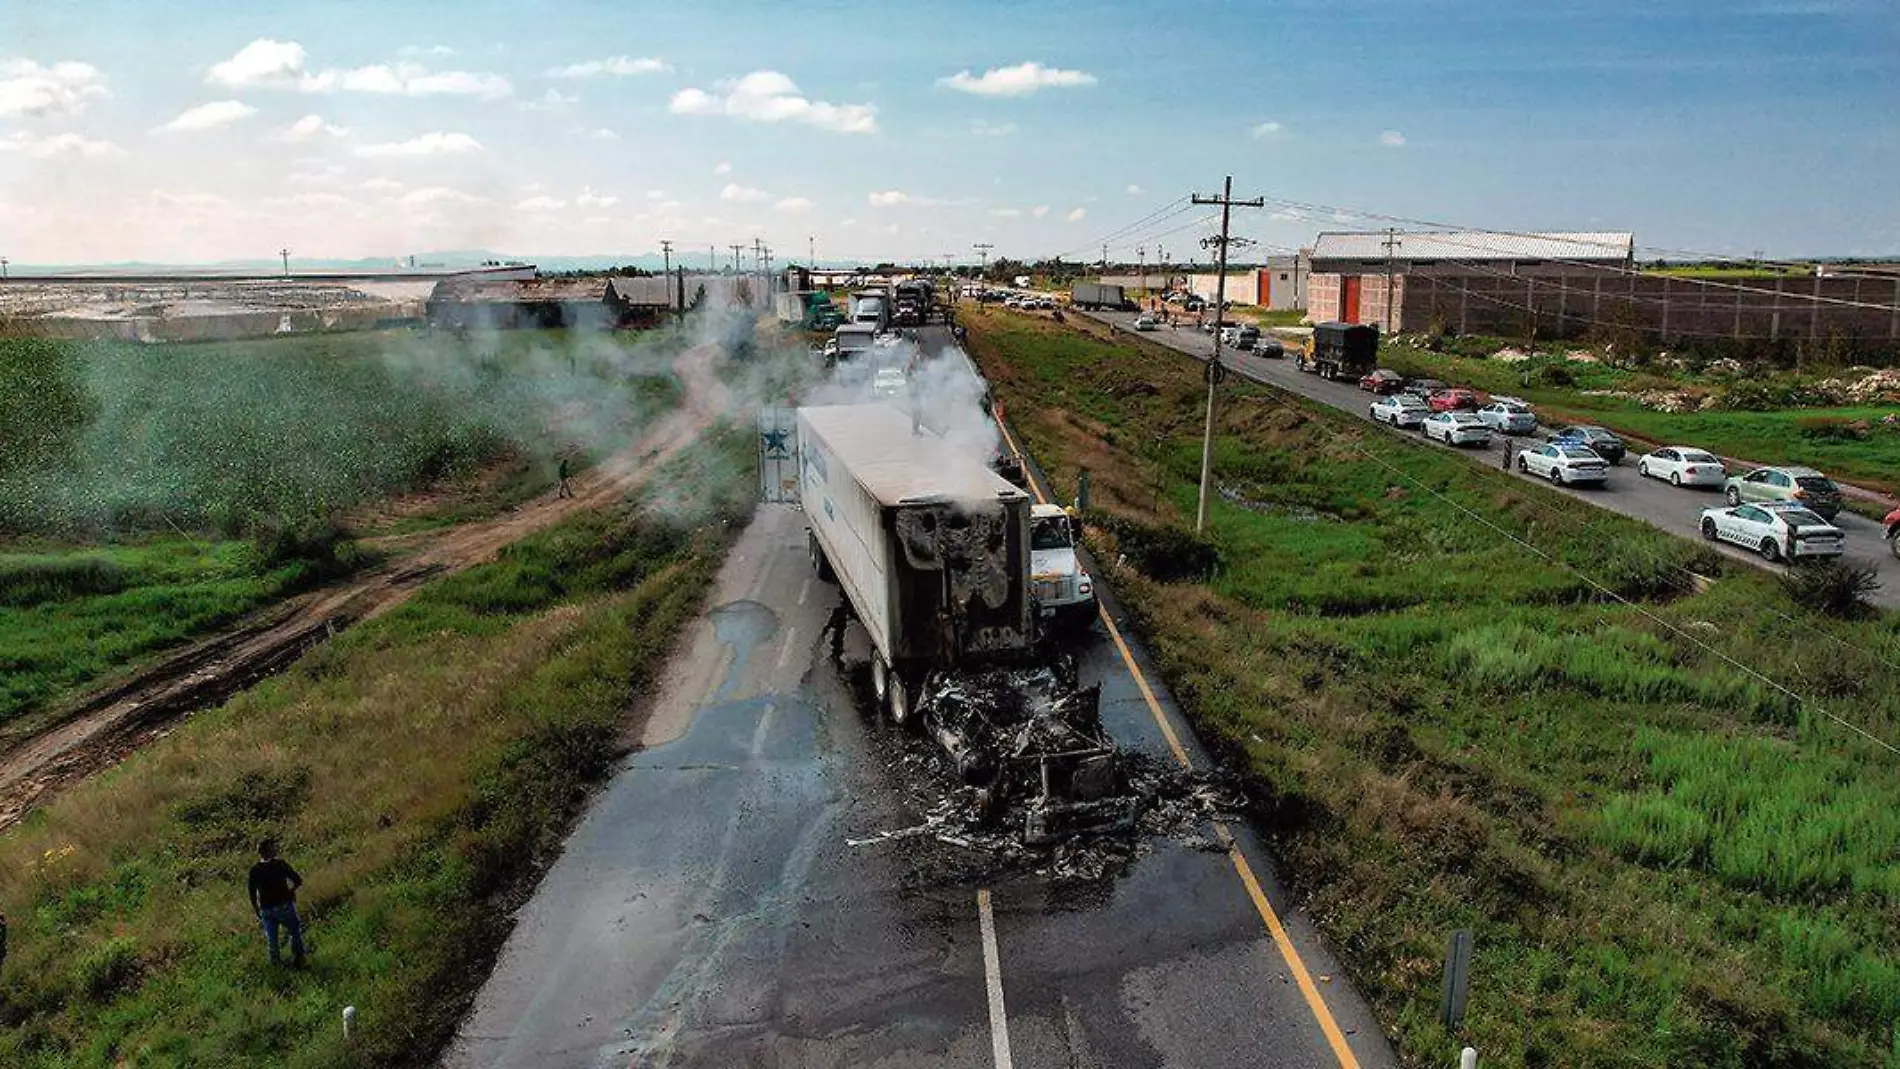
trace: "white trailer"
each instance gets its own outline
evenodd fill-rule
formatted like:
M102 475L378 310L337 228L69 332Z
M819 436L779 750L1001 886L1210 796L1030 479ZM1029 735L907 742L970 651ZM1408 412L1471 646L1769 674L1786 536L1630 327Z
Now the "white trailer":
M911 417L886 405L800 407L797 417L800 497L809 523L808 548L820 577L836 579L874 646L873 693L899 723L908 720L925 678L934 670L1002 661L1028 654L1035 645L1034 607L1030 589L1030 504L1028 495L994 473L967 450L914 427Z

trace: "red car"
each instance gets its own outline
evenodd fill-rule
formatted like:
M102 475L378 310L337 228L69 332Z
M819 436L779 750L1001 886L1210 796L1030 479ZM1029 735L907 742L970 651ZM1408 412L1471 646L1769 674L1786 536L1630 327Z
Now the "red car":
M1377 369L1359 379L1359 387L1374 394L1383 395L1395 393L1402 389L1406 381L1403 375L1388 369Z
M1428 406L1435 412L1462 410L1476 410L1488 400L1483 395L1469 388L1453 387L1433 392L1427 399Z

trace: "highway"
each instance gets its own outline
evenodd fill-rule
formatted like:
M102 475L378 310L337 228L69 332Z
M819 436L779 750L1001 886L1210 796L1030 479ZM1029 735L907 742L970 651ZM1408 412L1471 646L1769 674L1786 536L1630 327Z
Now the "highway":
M761 505L709 593L709 604L652 695L638 740L541 881L443 1062L448 1067L686 1066L1249 1067L1396 1066L1391 1047L1302 912L1286 898L1260 839L1243 821L1207 822L1198 840L1152 837L1120 875L1073 883L997 866L986 856L928 836L876 839L920 824L928 798L915 793L897 729L866 712L867 644L855 624L845 624L838 587L815 579L806 557L803 516L790 506ZM1079 643L1082 683L1100 682L1104 723L1123 746L1208 768L1207 756L1109 595L1101 619Z
M1608 483L1601 487L1553 487L1556 491L1648 523L1667 532L1700 541L1699 524L1701 509L1723 504L1719 489L1676 488L1638 475L1635 462L1644 449L1632 441L1632 454L1613 469ZM1365 418L1373 397L1354 382L1330 381L1297 369L1294 360L1265 358L1223 347L1222 361L1230 370L1256 382L1276 387ZM1848 558L1876 569L1883 584L1869 600L1884 608L1900 608L1900 561L1892 556L1879 523L1845 510L1834 522L1847 533ZM1213 337L1190 326L1145 332L1138 335L1204 362L1212 357ZM1497 466L1502 458L1502 439L1495 437L1490 447L1454 447L1477 463ZM1130 332L1137 313L1064 311L1101 321ZM1784 568L1724 542L1714 546L1730 558L1772 571ZM1455 448L1427 440L1416 432L1379 425L1380 431L1414 439L1427 449ZM1518 436L1518 444L1541 441L1541 435ZM1730 473L1745 469L1729 464ZM1517 478L1533 478L1513 471ZM1697 445L1692 442L1663 444Z

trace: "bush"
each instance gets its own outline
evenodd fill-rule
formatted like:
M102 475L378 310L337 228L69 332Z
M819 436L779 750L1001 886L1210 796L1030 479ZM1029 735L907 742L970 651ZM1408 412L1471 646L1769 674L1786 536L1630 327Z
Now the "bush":
M1182 529L1149 525L1107 513L1091 512L1085 518L1085 524L1102 529L1114 537L1119 550L1131 565L1150 577L1163 582L1192 582L1205 581L1214 575L1220 564L1219 549L1210 542Z
M1872 567L1839 560L1831 560L1805 564L1790 569L1780 576L1779 582L1791 599L1809 609L1838 617L1849 618L1861 616L1870 611L1866 599L1881 587L1877 571Z
M0 562L0 607L25 607L83 597L118 593L127 586L125 570L111 560L99 557L78 557L66 559L27 559L14 563Z
M1537 369L1532 378L1533 384L1542 387L1573 387L1576 381L1574 374L1561 364L1549 364Z
M1839 417L1804 417L1797 421L1798 432L1805 438L1817 441L1864 441L1870 436L1870 427L1865 420L1850 420Z
M286 567L296 569L286 588L291 591L305 589L353 572L365 562L367 556L354 541L352 532L334 518L313 516L295 519L262 518L254 521L250 531L253 562L258 571L268 571Z

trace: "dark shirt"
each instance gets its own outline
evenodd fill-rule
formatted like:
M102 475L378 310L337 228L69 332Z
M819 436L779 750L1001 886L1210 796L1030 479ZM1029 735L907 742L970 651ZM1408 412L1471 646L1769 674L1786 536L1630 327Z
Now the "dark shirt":
M295 903L295 891L301 884L301 877L281 858L260 861L252 866L249 873L249 895L255 911Z

